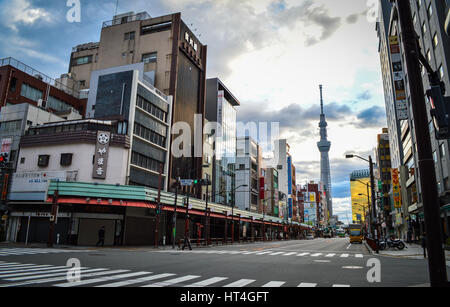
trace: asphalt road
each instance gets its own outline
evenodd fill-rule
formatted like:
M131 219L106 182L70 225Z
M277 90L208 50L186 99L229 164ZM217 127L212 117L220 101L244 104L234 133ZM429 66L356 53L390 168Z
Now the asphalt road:
M56 286L60 287L91 286L123 286L182 287L186 286L207 287L295 287L303 286L316 287L388 287L423 286L428 283L427 261L423 260L398 258L371 255L364 244L349 244L348 238L334 238L297 241L281 241L251 244L239 244L232 246L215 246L207 248L195 248L191 251L145 248L106 248L66 249L4 248L0 249L0 287L23 286ZM77 276L67 269L67 261L72 258L78 259L81 266L81 282L68 282L67 276ZM380 282L369 282L367 278L368 271L373 268L367 264L377 258L380 264Z

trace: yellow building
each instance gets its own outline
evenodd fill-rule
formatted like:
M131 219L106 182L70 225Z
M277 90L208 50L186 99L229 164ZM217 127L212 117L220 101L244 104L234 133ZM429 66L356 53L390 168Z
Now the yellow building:
M369 214L368 198L367 196L368 194L370 200L370 185L369 187L369 191L367 191L367 184L370 184L370 170L359 170L351 173L350 178L351 197L352 209L352 223L364 223L365 219L364 209ZM363 194L365 195L358 195Z

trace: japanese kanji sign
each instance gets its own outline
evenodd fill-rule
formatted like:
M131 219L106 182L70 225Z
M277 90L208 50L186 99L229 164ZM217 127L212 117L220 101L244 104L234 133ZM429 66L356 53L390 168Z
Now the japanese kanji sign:
M93 175L92 175L94 179L106 179L107 164L109 151L110 141L110 132L98 131L97 136L93 171Z

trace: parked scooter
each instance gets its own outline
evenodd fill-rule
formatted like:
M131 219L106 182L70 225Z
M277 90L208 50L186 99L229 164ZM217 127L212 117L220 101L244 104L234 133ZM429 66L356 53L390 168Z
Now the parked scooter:
M397 249L402 250L406 247L407 249L407 247L403 241L398 239L392 239L386 238L380 242L379 245L380 250L383 250L391 248L399 248Z

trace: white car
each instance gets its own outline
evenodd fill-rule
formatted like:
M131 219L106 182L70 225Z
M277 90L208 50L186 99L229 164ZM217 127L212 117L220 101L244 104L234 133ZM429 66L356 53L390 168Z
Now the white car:
M306 237L307 241L308 240L314 239L314 236L310 234L309 233Z

